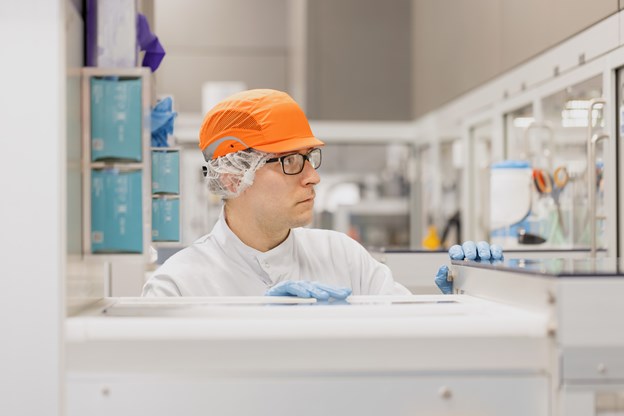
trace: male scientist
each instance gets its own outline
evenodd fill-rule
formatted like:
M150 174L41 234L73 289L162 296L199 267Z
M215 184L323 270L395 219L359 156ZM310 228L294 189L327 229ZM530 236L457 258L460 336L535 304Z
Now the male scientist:
M258 89L237 93L219 103L206 114L199 133L199 146L207 163L204 169L210 191L222 197L224 203L220 216L212 231L171 257L152 275L143 288L143 296L241 296L286 295L326 300L330 298L343 299L350 295L398 295L411 294L406 288L394 281L390 269L377 261L357 242L346 235L337 231L303 228L312 222L315 186L321 181L317 170L321 165L323 142L315 137L302 110L287 93L269 89Z

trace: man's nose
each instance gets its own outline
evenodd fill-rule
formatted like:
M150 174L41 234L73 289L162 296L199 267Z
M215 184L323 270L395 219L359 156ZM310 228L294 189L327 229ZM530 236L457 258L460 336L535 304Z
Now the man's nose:
M320 183L320 176L317 171L313 168L311 163L307 159L304 163L304 168L302 172L302 181L305 186L310 184L314 185Z

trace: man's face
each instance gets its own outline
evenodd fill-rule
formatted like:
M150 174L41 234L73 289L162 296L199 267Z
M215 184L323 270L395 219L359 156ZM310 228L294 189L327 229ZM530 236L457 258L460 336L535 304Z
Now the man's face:
M320 178L317 172L307 160L301 173L294 175L287 175L283 173L281 163L268 163L256 171L253 185L243 192L240 197L247 207L246 211L251 213L255 221L270 229L277 231L308 225L313 220L313 209L315 193L314 186L320 182ZM306 154L312 149L304 149L297 153ZM293 152L276 155L279 157Z

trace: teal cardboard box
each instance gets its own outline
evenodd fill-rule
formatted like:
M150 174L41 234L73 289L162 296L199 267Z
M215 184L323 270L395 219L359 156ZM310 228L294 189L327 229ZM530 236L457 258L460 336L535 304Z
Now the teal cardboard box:
M180 188L179 184L180 170L180 153L177 149L173 150L164 148L162 149L152 149L152 193L157 194L179 194Z
M179 198L152 198L152 241L180 241L179 201Z
M91 77L91 161L112 159L141 162L142 158L142 130L141 79L110 79Z
M92 170L91 177L91 245L93 253L143 253L142 179L142 174L140 170L126 172L113 169Z

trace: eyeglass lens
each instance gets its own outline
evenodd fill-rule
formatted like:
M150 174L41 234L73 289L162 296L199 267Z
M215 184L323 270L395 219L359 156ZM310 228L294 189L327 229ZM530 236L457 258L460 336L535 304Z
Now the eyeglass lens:
M306 159L310 161L311 166L317 170L321 163L321 149L312 149L307 155L299 154L297 153L285 156L281 159L282 161L283 170L285 174L296 174L300 173L303 169Z

